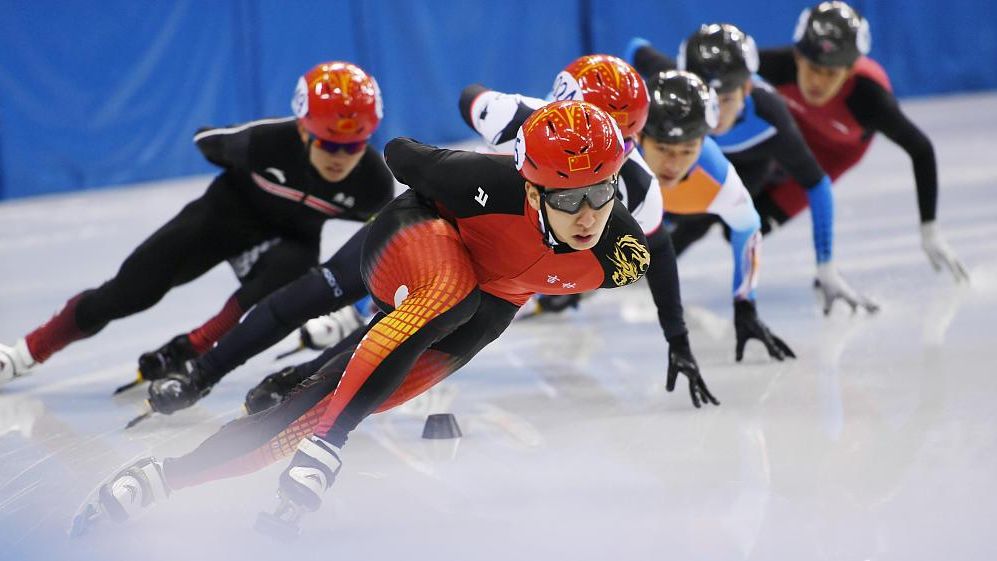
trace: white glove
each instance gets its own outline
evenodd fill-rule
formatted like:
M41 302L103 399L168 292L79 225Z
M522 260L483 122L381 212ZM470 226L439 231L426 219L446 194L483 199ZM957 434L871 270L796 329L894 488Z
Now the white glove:
M870 299L854 290L838 272L832 262L826 262L818 265L816 279L814 285L823 306L823 314L829 314L835 300L841 299L851 307L853 314L860 306L870 313L876 313L880 306Z
M970 282L968 273L951 248L938 232L935 221L922 223L920 227L923 248L935 271L941 271L943 266L950 270L957 282Z

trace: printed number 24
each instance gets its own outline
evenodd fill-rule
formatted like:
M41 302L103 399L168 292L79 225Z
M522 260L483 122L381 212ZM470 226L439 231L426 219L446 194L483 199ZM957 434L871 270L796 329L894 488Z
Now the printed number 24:
M555 84L553 92L553 98L555 101L570 100L574 100L577 90L573 89L569 92L568 90L569 84L559 77L558 82Z

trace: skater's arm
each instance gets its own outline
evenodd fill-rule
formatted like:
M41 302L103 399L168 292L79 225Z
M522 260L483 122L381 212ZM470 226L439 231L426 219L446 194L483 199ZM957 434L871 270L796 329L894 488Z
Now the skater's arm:
M812 218L812 235L817 264L831 261L833 254L833 237L834 203L831 188L831 181L819 164L803 138L784 101L774 92L764 89L758 89L753 94L758 115L775 127L777 133L758 147L774 157L779 164L806 190Z
M512 153L514 143L520 126L536 109L546 104L544 100L522 96L517 94L509 94L491 90L478 83L465 87L460 96L459 105L460 114L466 124L479 135L492 150L502 153Z
M516 170L509 156L489 155L466 151L442 149L407 138L395 138L387 144L384 151L387 164L397 179L421 195L439 203L459 217L475 216L490 213L522 214L525 196L524 181Z
M679 277L674 249L669 235L665 228L660 228L647 236L651 262L645 275L656 307L660 326L670 344L678 338L686 336L688 332L683 316Z
M732 165L728 163L728 169L721 188L710 205L709 212L718 215L731 230L731 246L734 265L733 284L733 293L735 300L754 300L757 280L757 270L759 265L758 250L761 242L760 227L760 217L752 202L751 198Z
M194 142L205 158L210 162L224 168L247 168L249 163L250 143L254 122L234 127L212 128L200 128L194 136Z
M855 88L847 101L857 120L865 127L871 130L880 132L907 152L912 161L917 189L918 205L921 223L933 222L936 216L937 194L937 171L934 149L931 141L902 111L894 95L873 80L860 76L856 80Z

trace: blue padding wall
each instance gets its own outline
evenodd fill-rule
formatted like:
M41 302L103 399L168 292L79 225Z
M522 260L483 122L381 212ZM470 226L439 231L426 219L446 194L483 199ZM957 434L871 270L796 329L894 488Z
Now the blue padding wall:
M682 37L701 22L723 20L741 24L763 47L788 43L798 12L809 2L792 0L687 2L652 0L570 0L485 2L449 0L313 1L243 0L140 2L129 0L0 0L0 199L107 186L212 171L190 142L195 128L290 114L288 98L298 75L320 60L347 59L359 64L378 77L385 99L386 117L375 143L403 134L439 144L470 136L455 109L460 87L478 81L499 89L544 95L559 68L587 50L620 54L630 36L642 35L672 53ZM997 88L997 19L980 13L981 3L971 0L864 0L855 4L869 17L874 37L872 55L884 64L900 96Z

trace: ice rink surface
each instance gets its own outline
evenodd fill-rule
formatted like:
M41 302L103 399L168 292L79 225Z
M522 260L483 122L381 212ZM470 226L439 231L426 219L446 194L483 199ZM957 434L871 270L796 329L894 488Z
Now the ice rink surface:
M796 350L798 361L770 362L760 346L750 347L743 364L734 363L729 251L717 230L679 261L693 349L720 407L694 410L684 384L672 395L664 390L667 353L649 294L643 285L593 295L577 312L519 323L450 380L399 409L367 419L344 450L344 468L320 511L303 520L301 539L288 546L251 530L257 511L272 509L281 462L250 476L182 490L143 517L122 526L102 525L79 541L65 535L71 516L90 489L124 462L145 455L167 456L185 454L239 411L246 389L281 365L273 356L295 344L290 338L230 375L195 408L122 430L141 409L145 389L112 400L111 390L134 377L136 357L213 316L237 284L226 265L175 291L145 313L112 324L97 336L70 346L30 376L0 388L0 559L171 560L175 559L678 560L985 560L997 558L993 529L997 511L997 200L997 94L908 101L904 106L935 143L940 172L939 222L943 233L971 271L972 286L956 287L950 275L934 273L920 247L913 176L907 155L880 137L863 162L837 185L836 259L844 275L884 306L877 316L819 315L811 287L814 262L807 215L765 239L759 295L761 317ZM109 277L132 249L208 185L202 178L0 204L0 340L8 344L51 316L68 297ZM433 412L454 412L465 436L456 442L420 439L424 417ZM327 256L354 227L329 224L322 256Z

